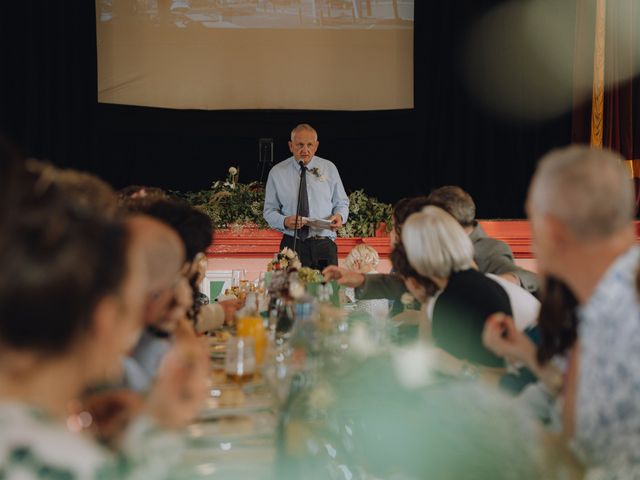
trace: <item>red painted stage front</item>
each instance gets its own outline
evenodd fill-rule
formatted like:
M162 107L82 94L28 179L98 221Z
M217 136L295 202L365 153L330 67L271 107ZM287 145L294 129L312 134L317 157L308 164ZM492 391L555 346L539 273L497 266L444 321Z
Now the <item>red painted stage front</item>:
M263 230L252 228L219 230L215 233L214 241L207 251L207 255L211 258L271 258L278 250L282 233L272 230ZM499 239L510 245L516 258L523 259L529 259L533 258L531 246L531 234L528 221L524 220L488 220L480 222L489 236ZM337 242L339 258L344 258L353 247L360 243L366 243L376 249L382 259L388 259L391 249L388 236L380 237L354 238L338 238Z

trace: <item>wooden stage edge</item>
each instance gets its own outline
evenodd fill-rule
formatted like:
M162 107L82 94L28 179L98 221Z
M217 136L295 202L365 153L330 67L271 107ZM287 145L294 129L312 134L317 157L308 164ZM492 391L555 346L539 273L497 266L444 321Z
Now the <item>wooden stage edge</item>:
M244 269L249 280L256 279L260 272L265 270L268 263L279 249L281 235L278 231L250 228L220 230L215 232L213 244L207 249L208 263L208 271L226 271L234 269ZM522 267L534 271L538 270L532 248L531 232L528 220L481 220L480 223L489 236L503 241L510 246L514 254L516 264ZM389 256L391 249L388 236L362 238L338 238L337 242L339 259L341 263L355 245L362 243L370 245L378 251L381 260L377 272L382 273L390 272L391 266ZM640 240L640 222L636 221L636 231Z
M223 229L215 232L213 244L207 249L207 256L212 259L217 258L271 258L279 249L281 234L273 230L263 230L254 228ZM523 259L534 259L531 244L531 233L528 220L484 220L479 222L489 236L499 239L510 245L516 258ZM388 259L391 249L388 235L378 237L356 238L337 238L338 256L343 259L355 245L362 243L370 245L377 250L380 255L381 259Z
M268 263L278 251L281 238L281 233L273 230L262 230L254 228L235 228L215 231L213 244L207 249L208 263L207 270L211 272L229 271L235 269L240 269L245 271L247 279L252 280L258 277L259 273L265 270ZM519 266L536 272L537 266L532 252L530 227L528 220L482 220L481 224L489 236L499 239L507 243L512 248L516 262ZM389 256L391 249L388 236L361 238L338 238L337 243L340 264L352 248L357 244L364 243L369 245L376 249L381 259L377 270L380 274L390 272L391 267Z

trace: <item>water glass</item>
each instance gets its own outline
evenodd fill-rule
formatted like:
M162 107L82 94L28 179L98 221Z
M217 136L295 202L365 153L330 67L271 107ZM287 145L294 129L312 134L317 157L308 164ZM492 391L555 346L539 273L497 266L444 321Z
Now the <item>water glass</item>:
M242 270L232 270L232 286L236 287L240 287L242 281L246 280L246 274L245 270L241 269Z
M225 370L226 376L231 380L237 383L244 383L252 380L256 371L256 361L254 339L250 337L230 337L226 345Z

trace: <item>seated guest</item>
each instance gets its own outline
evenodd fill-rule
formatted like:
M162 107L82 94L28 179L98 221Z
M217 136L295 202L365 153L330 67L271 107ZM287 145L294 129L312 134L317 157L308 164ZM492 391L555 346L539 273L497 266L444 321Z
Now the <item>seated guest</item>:
M186 261L183 268L183 273L189 284L192 294L191 308L188 313L189 318L195 323L197 315L203 302L199 300L202 295L199 290L200 278L206 271L206 250L212 242L213 236L213 229L211 221L208 216L184 202L173 200L163 200L150 203L142 210L147 214L171 226L179 235L184 245L186 256ZM221 315L225 315L222 307L220 307Z
M151 280L145 296L145 306L143 314L144 329L137 343L125 363L125 385L137 392L145 392L150 389L156 377L161 362L172 346L171 337L181 318L185 318L191 305L191 292L187 282L182 273L185 258L184 247L178 234L167 225L153 218L140 215L136 215L126 220L144 248L144 253Z
M11 172L11 184L5 184L0 175L3 198L12 200L0 217L0 439L1 476L5 478L96 478L162 478L166 476L168 463L176 459L176 442L159 432L154 436L148 435L153 425L143 421L130 430L120 456L113 455L81 431L89 424L69 409L84 390L91 385L118 378L123 357L140 331L143 303L148 277L140 246L125 226L67 199L52 177L18 168ZM172 420L186 413L191 417L200 405L186 399L202 399L202 395L193 390L185 391L181 378L186 373L179 367L186 359L177 354L170 362L158 390L149 399L147 412L159 419L171 411ZM174 390L188 395L176 397Z
M532 294L526 290L501 276L493 274L486 274L486 276L499 284L506 292L509 297L513 312L513 317L516 327L521 331L530 330L535 328L537 324L541 306L540 301Z
M469 195L458 187L441 187L427 197L417 197L408 202L405 198L398 202L394 209L394 229L392 230L391 241L399 236L403 221L412 213L419 210L426 205L435 205L450 213L463 227L470 236L474 250L474 260L481 272L494 274L520 285L530 291L536 291L538 287L536 275L515 265L511 251L505 243L486 236L475 218L475 205ZM339 284L356 289L356 296L363 299L380 298L399 299L406 290L401 279L393 274L387 275L382 274L366 276L353 272L349 272L338 267L331 266L324 270L326 280L335 279Z
M453 216L460 224L471 238L474 249L474 258L480 271L484 273L489 273L500 276L521 286L532 293L538 290L538 279L536 274L515 265L513 254L509 246L501 241L487 236L475 217L476 213L476 206L471 196L459 186L444 186L433 191L428 198L430 203L442 208Z
M183 273L191 289L191 306L187 315L198 329L198 318L201 306L210 303L199 290L200 283L206 272L207 260L205 252L213 240L213 229L210 218L200 211L181 201L168 200L132 199L122 205L126 210L145 214L165 223L176 231L184 244L186 259L183 269ZM208 323L218 325L231 322L240 304L237 300L228 300L213 304L207 308Z
M638 478L640 474L640 409L636 398L640 387L640 304L639 281L640 249L636 244L634 191L621 157L610 151L574 146L551 152L539 162L530 187L527 203L540 270L564 284L575 300L575 307L565 299L563 308L550 318L540 318L541 344L539 349L517 330L509 317L498 315L488 319L484 336L485 344L499 355L526 363L552 395L562 396L563 434L586 468L588 479ZM566 358L566 369L551 359L559 356Z
M437 346L459 359L488 367L503 367L505 362L482 345L482 332L486 318L493 313L502 312L511 315L512 309L507 294L501 286L473 268L473 249L470 239L451 215L437 207L427 206L420 212L411 215L403 225L401 238L403 243L397 245L398 250L404 249L409 265L417 272L417 277L409 275L403 278L407 288L422 304L426 303L434 290L437 292L430 321L431 335Z
M344 260L344 265L348 270L364 274L375 274L379 261L379 253L372 247L365 244L359 244L352 249ZM357 300L356 305L356 309L372 315L379 315L382 313L385 317L388 313L388 301L384 299L375 299L373 300ZM348 289L346 294L352 301L355 300L353 289Z
M407 290L401 277L396 274L376 274L366 275L339 267L329 266L323 272L326 280L336 279L343 286L355 288L355 296L359 299L389 299L391 304L391 315L396 315L402 311L401 297ZM400 238L403 222L412 214L419 211L428 204L427 197L403 198L394 205L392 217L393 221L393 226L390 237L390 242L393 247Z
M392 227L389 238L392 249L400 240L401 236L402 226L408 217L413 213L420 211L424 206L429 205L428 198L425 196L419 196L408 198L406 197L401 199L394 204L392 214Z

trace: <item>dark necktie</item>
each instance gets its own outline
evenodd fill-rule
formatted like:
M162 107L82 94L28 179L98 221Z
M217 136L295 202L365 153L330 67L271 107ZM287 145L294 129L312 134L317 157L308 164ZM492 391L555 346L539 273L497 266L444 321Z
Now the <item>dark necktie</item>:
M300 207L299 212L301 217L309 217L309 205L307 188L306 177L307 167L304 165L300 165L301 169L300 180ZM309 226L302 226L298 231L298 238L303 241L307 239L309 235Z

